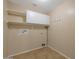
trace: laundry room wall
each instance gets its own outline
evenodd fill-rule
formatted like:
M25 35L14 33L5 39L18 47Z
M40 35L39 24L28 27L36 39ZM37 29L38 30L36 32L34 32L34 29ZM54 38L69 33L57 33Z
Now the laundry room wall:
M8 51L9 55L12 55L26 51L37 48L41 48L42 47L42 43L46 43L47 37L47 30L46 29L42 27L43 28L35 26L30 27L32 26L28 27L26 27L22 28L23 26L22 27L10 28L9 31L9 38L8 42L10 43L8 43L9 49L8 47L9 51L9 53ZM23 31L26 30L26 31L24 34Z
M48 43L50 47L51 45L51 47L56 49L61 52L67 56L68 56L72 59L75 59L75 46L74 48L75 42L75 20L74 5L75 5L74 2L75 4L74 0L67 0L63 3L62 3L57 7L49 14L50 16L50 26L48 30L48 34L49 32L48 37Z
M26 52L32 49L39 48L43 47L42 46L42 43L45 43L46 45L47 35L47 30L44 26L36 25L32 26L34 25L26 26L28 25L24 26L20 26L12 25L8 28L9 33L8 31L9 34L7 35L9 36L8 43L8 56L13 55L15 55L21 53ZM8 15L8 17L7 21L12 21L13 20L17 21L18 20L20 22L25 19L21 18L23 17L20 17L12 15ZM23 11L25 10L20 7L15 8L17 7L12 7L14 6L9 4L10 6L9 8L9 5L7 9L12 10L20 11L21 13L22 11L25 12Z

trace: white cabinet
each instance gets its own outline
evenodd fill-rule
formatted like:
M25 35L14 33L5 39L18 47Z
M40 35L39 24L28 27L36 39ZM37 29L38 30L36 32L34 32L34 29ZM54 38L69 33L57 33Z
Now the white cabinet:
M29 23L36 24L49 25L49 16L44 14L32 11L28 10L26 13L27 18L26 16L26 22Z

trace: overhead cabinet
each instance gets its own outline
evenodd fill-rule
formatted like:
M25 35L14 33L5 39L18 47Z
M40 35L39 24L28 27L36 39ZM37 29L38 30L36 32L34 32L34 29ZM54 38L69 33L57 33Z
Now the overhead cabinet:
M49 16L44 14L32 11L27 10L29 11L26 12L26 17L27 15L26 20L27 23L40 24L45 25L49 25Z

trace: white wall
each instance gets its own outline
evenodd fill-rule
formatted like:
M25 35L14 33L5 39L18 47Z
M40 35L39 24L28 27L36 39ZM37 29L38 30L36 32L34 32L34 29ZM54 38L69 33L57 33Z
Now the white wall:
M11 27L9 30L9 34L8 47L9 45L8 51L9 55L13 55L19 53L33 49L42 47L41 43L42 45L42 43L46 43L47 35L47 30L46 29L42 27L43 28L36 26L31 26L24 28L26 27L22 28L24 27L20 27L16 26L16 28ZM28 30L27 31L24 35L22 32L23 28L24 29Z
M42 47L41 45L42 43L46 43L47 37L47 29L46 28L42 26L43 27L35 25L33 26L29 25L31 26L21 26L14 25L10 26L8 29L7 27L8 32L7 30L8 33L5 32L7 36L8 37L7 42L6 41L8 47L6 48L5 46L5 49L7 49L6 52L7 52L7 56L15 55L16 54L26 51L37 48ZM10 20L8 21L10 21L14 20L18 22L18 21L21 22L23 21L21 20L25 19L17 16L9 15L7 15L6 21ZM9 4L11 8L9 8L9 5L7 9L9 9L19 11L24 12L25 9L22 9L20 6L19 9L12 5L8 3ZM24 34L22 34L22 29L27 29L27 32ZM8 25L6 24L5 24L6 26Z
M8 29L9 33L8 31L9 34L8 35L9 39L8 37L8 56L13 55L15 55L22 52L37 48L42 47L42 43L45 43L46 45L47 35L47 29L45 27L38 25L40 26L34 25L35 26L31 25L27 26L15 25L10 25L10 27ZM20 22L24 19L23 18L18 16L8 15L8 19L6 19L10 21L15 20L16 22ZM22 33L22 30L25 29L28 31L26 33Z
M50 25L49 29L48 30L48 34L49 32L48 37L48 44L59 51L70 57L72 58L70 59L75 59L74 55L75 57L75 50L74 52L75 49L74 44L75 46L74 42L75 43L74 39L75 41L75 31L74 33L75 29L75 24L74 9L74 2L75 4L74 0L66 0L66 1L54 9L49 15L51 16Z

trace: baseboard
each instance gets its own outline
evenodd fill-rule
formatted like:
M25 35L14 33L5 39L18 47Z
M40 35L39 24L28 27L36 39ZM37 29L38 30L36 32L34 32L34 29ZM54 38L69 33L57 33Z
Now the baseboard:
M36 48L24 51L18 53L8 56L9 59L12 59L12 57L20 54L27 53L31 51L39 49L44 47L39 47L37 48Z
M61 55L68 59L72 59L66 55L58 50L49 45L47 46Z
M14 59L12 57L20 54L27 53L31 51L43 48L44 47L39 47L37 48L36 48L28 50L21 52L11 55L6 58L3 59ZM61 55L68 59L72 59L71 58L67 56L63 53L52 47L53 46L48 45L48 47L57 52Z

